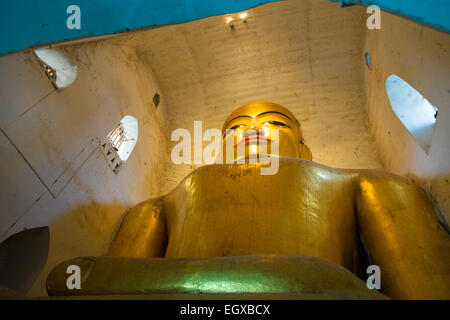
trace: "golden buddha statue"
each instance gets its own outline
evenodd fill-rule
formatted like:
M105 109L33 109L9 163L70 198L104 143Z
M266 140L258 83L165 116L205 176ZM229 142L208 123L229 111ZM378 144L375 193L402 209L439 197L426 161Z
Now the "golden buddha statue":
M450 299L450 236L440 223L431 203L423 190L405 179L382 171L335 169L311 161L311 152L303 142L299 123L291 112L280 105L264 102L255 102L240 107L229 116L223 127L224 149L227 139L236 139L235 148L245 144L245 157L260 150L250 148L256 140L260 145L275 140L279 147L276 155L267 152L269 156L280 156L278 172L272 175L262 175L260 170L264 163L228 164L214 164L201 167L190 174L172 191L164 196L145 201L130 210L125 217L107 256L79 258L66 261L55 267L47 279L48 295L96 295L167 294L169 298L182 294L232 294L245 298L250 294L266 294L270 297L319 298L386 298L375 290L369 290L364 282L356 276L359 256L358 243L359 236L370 255L371 262L381 268L381 290L387 297L401 299ZM82 281L80 290L68 290L66 286L68 265L78 265L81 269ZM243 133L240 137L227 134L238 129Z

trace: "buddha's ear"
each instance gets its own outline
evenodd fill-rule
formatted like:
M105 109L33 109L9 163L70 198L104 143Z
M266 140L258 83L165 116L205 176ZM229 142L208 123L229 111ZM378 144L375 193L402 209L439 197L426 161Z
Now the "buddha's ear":
M301 141L299 145L300 155L301 158L304 159L308 160L312 160L312 155L311 151L308 146L307 146Z

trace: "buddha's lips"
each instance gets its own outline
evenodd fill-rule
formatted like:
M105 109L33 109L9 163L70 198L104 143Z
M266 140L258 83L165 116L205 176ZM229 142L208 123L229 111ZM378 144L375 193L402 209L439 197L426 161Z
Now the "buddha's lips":
M259 135L254 135L250 136L246 136L236 144L235 143L235 147L243 143L245 143L245 145L252 144L250 143L256 144L256 142L262 142L267 143L272 141L272 140L263 136Z

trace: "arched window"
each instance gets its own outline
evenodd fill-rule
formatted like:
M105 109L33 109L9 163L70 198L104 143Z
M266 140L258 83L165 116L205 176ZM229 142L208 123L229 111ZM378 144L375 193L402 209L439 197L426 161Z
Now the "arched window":
M405 81L396 75L390 75L386 81L386 87L387 93L392 109L402 123L415 139L418 144L428 153L434 128L438 113L438 109L434 106L414 88Z
M57 89L62 89L67 87L74 82L77 76L77 66L71 60L58 50L47 48L41 48L34 51L38 59L40 64L49 78Z
M138 121L133 117L128 115L123 117L119 124L107 135L106 140L102 144L102 149L109 164L113 171L117 174L122 162L126 161L135 147L138 137Z

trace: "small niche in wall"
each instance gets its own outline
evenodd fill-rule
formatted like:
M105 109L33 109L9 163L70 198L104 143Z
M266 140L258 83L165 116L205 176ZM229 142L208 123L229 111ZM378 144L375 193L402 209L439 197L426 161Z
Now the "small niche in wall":
M63 89L67 87L74 82L77 76L77 66L72 60L67 57L61 52L55 49L45 48L41 48L34 51L35 54L38 58L39 63L43 69L45 73L52 83L57 89Z
M100 147L107 160L109 166L113 171L114 173L118 173L124 162L127 161L135 146L138 138L138 121L133 117L128 115L123 117L117 126L107 135L106 139L102 142Z
M153 97L153 102L155 106L155 108L157 108L160 102L160 97L159 93L155 93Z
M392 109L403 125L409 132L426 153L428 153L430 148L431 140L438 114L438 108L433 105L420 93L404 80L397 75L393 74L388 77L386 81L386 87L387 93Z

